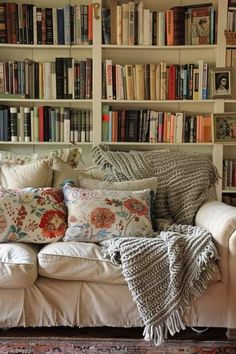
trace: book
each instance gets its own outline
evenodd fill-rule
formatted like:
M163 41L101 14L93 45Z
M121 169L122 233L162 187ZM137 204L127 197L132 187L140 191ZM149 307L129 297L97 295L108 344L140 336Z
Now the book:
M6 18L6 4L4 3L0 3L0 43L7 43L7 35Z
M105 44L111 44L111 29L110 25L111 21L110 9L106 8L102 8L102 43Z
M105 62L105 72L106 90L106 98L109 99L113 99L113 88L112 81L113 83L112 68L112 60L108 59L106 59Z
M110 24L111 40L111 44L117 44L117 11L117 7L118 3L117 0L111 0L110 3Z
M10 131L11 141L14 142L18 141L17 130L17 107L10 107Z
M191 44L195 45L210 44L211 42L210 30L211 26L211 6L198 6L200 7L192 8L191 15L191 22L192 26L191 37Z

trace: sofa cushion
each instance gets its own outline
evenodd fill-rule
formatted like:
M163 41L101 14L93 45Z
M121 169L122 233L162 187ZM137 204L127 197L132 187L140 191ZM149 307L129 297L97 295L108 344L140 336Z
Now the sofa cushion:
M34 188L12 189L7 189L0 187L0 242L18 242L41 243L56 242L64 236L67 225L66 221L67 217L67 213L62 191L56 188Z
M52 184L52 174L51 161L38 160L32 163L21 165L18 164L0 163L1 170L0 173L0 183L2 187L9 188L14 188L37 187L50 187Z
M38 249L37 245L18 243L8 243L0 245L0 288L26 288L32 286L35 282L37 278L38 274L38 270L37 259Z
M74 168L76 168L81 157L82 152L81 148L77 147L73 147L71 148L65 148L49 150L44 150L40 151L30 154L25 154L17 153L6 151L0 151L0 161L16 164L25 164L39 160L49 160L56 157L69 164Z
M150 189L139 191L90 190L74 187L67 182L63 188L63 192L65 197L65 203L68 209L68 227L65 234L64 241L98 242L108 238L132 236L149 236L153 231L151 217L151 202L152 204Z
M115 284L126 284L122 274L121 267L116 266L109 260L104 258L101 249L97 244L78 242L59 242L56 243L45 245L40 251L38 255L39 270L39 274L46 277L65 280L80 280L94 282L99 282Z

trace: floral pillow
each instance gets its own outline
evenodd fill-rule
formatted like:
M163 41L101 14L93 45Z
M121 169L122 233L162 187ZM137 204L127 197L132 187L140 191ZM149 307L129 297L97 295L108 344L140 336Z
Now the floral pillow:
M67 227L67 212L62 191L57 188L51 188L36 188L10 189L0 188L0 242L18 242L45 243L54 242L60 240L65 234Z
M70 183L66 183L63 189L65 199L65 203L68 209L68 228L64 237L64 241L98 242L108 238L132 236L148 236L153 232L150 213L151 201L151 197L150 188L140 191L90 190L73 187Z

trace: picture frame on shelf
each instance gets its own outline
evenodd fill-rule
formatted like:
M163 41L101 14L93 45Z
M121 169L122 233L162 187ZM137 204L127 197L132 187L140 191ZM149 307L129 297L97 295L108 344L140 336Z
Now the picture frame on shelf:
M230 67L220 67L218 68L213 68L212 71L212 97L215 98L231 98L232 96L232 68Z
M214 123L214 141L217 142L236 142L236 112L231 112L233 113L223 113L215 114L213 115Z

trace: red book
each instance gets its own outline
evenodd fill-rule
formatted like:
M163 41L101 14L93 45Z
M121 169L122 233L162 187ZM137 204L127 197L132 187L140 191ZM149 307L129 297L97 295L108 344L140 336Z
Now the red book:
M93 40L93 9L92 4L89 4L88 7L88 40L89 44L92 44Z
M170 65L168 69L168 99L171 100L175 100L176 96L176 69L175 65Z
M11 3L6 3L6 20L7 38L7 42L11 44L16 44L17 42L17 38L16 29L18 25L17 22L17 7L16 3L9 2Z
M44 142L44 108L43 106L39 106L38 110L39 120L39 142Z

